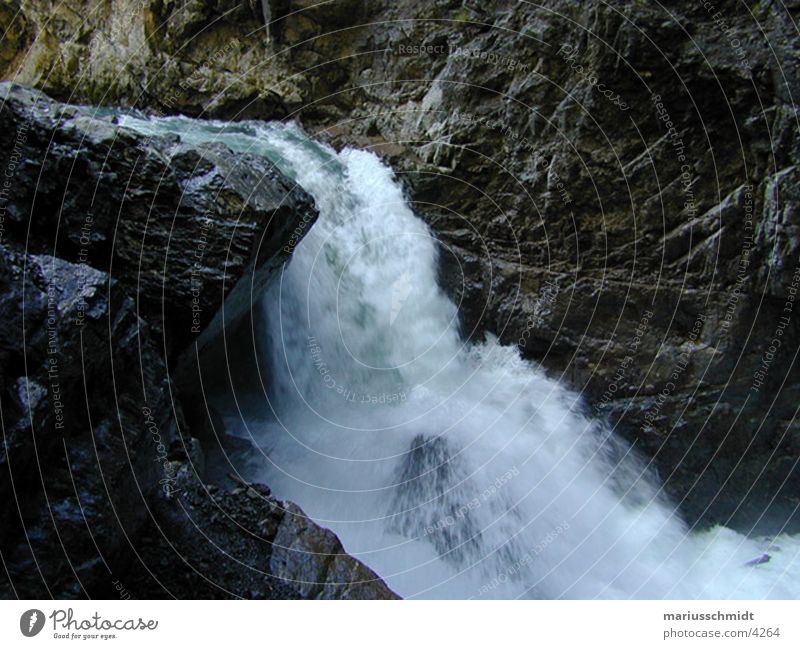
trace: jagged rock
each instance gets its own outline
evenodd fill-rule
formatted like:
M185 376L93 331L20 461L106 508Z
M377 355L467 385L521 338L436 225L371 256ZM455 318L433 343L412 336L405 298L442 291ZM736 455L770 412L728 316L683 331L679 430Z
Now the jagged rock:
M106 591L111 576L148 519L147 502L158 489L163 476L159 463L177 437L165 367L158 345L151 340L148 325L138 317L134 300L124 294L107 273L50 256L26 254L0 245L0 317L2 321L0 395L6 444L0 456L0 495L6 504L0 535L0 546L11 583L0 578L0 594L31 598L94 596Z
M0 14L0 26L9 37L0 42L0 75L36 87L61 100L105 105L121 104L146 107L166 113L204 114L222 117L266 116L283 117L297 106L304 79L275 74L272 67L260 64L277 56L265 34L263 9L256 10L243 0L180 0L172 3L159 0L91 0L77 10L68 4L51 5L45 2L23 3L11 0Z
M211 322L220 304L243 276L250 282L246 292L258 291L268 273L255 274L255 269L279 266L287 257L281 247L294 229L310 227L317 215L311 199L303 190L283 176L272 163L255 155L234 153L221 144L189 146L171 137L148 138L116 124L113 117L97 115L95 111L61 104L17 84L0 84L0 145L15 160L14 181L7 193L6 228L12 236L26 240L29 251L46 252L107 271L137 300L141 312L151 326L165 333L170 354L179 352ZM226 314L233 319L242 312Z
M314 524L296 505L283 503L283 515L274 540L270 566L274 575L290 583L305 598L328 599L392 599L396 597L373 572L347 555L337 537L329 531Z
M241 485L227 489L206 485L198 479L194 463L176 463L176 481L171 495L162 494L154 505L154 524L145 536L146 541L137 547L145 565L160 557L168 557L167 567L152 576L137 566L120 578L137 597L215 598L223 597L328 599L393 599L397 596L388 589L380 578L362 564L346 554L337 538L332 532L313 523L296 505L275 499L264 485Z

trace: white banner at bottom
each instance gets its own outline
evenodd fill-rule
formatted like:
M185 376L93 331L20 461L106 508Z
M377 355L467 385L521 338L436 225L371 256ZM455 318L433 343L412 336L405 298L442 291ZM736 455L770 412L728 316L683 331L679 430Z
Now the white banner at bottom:
M465 647L540 646L616 647L697 646L800 647L800 603L793 601L643 601L632 602L534 601L458 602L398 601L301 602L295 601L54 601L0 601L0 647L49 646L92 646L96 643L117 647L165 646L169 643L226 643L257 643L261 646L311 646L317 642L353 648Z

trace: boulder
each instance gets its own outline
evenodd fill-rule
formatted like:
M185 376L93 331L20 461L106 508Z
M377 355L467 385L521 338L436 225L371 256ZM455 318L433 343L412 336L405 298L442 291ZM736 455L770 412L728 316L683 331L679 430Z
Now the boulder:
M247 292L260 290L269 273L255 271L274 270L289 257L282 249L294 230L305 231L317 218L312 199L266 159L250 154L235 153L218 143L190 146L173 137L147 137L119 125L113 113L60 104L40 93L17 84L0 84L0 146L8 152L14 180L7 189L5 228L9 235L26 242L28 251L45 252L109 272L135 300L151 326L163 334L171 359L210 324L222 303L243 276L248 282ZM232 319L242 314L240 310L226 315Z

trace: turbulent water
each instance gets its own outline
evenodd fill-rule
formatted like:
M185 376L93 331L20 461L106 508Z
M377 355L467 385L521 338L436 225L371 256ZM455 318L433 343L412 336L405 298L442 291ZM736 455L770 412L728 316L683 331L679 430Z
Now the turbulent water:
M148 133L177 133L188 142L218 140L235 149L267 156L314 197L321 215L259 307L263 318L260 357L267 379L251 388L261 403L225 420L230 432L254 441L252 457L239 471L269 484L277 496L297 502L309 515L338 534L348 552L362 559L404 597L501 598L794 598L800 596L800 542L795 538L750 539L724 528L690 534L638 460L599 423L582 415L576 397L518 354L492 340L474 346L458 336L457 311L435 282L437 247L429 229L411 210L392 171L369 152L349 149L340 153L313 141L294 125L251 123L226 124L175 118L152 120L129 116L122 123ZM773 557L767 564L744 565L766 551Z

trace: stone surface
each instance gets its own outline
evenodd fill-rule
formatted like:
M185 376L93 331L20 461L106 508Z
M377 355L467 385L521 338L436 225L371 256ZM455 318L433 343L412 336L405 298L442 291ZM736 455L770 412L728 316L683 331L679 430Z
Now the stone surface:
M0 595L30 598L101 596L109 586L111 577L148 519L147 501L156 493L164 476L158 458L166 455L177 436L164 362L146 324L137 314L135 304L104 272L49 256L26 255L4 246L0 247L0 316L2 320L0 391L5 442L0 458L0 495L5 503L0 542L6 574L0 575Z
M145 565L157 566L152 572L134 568L119 578L134 596L152 598L174 597L178 598L321 599L392 599L397 598L374 573L347 555L334 534L310 521L296 505L274 499L266 486L240 483L229 489L207 484L198 479L195 461L174 463L176 482L171 494L162 493L153 506L155 524L146 530L137 549Z
M311 198L262 157L232 152L220 144L190 146L170 137L147 138L117 125L112 115L60 104L43 95L14 84L0 84L0 147L20 159L14 168L14 181L8 189L7 232L26 242L27 250L52 254L108 271L136 300L142 314L154 329L165 332L170 357L184 349L186 344L209 325L222 302L243 276L251 285L257 277L253 270L273 261L277 266L288 257L280 249L295 227L309 228L317 216Z

